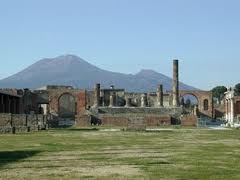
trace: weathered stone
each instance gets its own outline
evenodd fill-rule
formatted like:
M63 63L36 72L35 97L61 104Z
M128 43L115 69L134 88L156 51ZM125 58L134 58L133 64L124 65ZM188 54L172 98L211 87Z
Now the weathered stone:
M109 107L113 107L116 106L116 94L114 91L110 96L110 100Z
M197 124L197 116L193 115L183 115L181 118L181 125L184 126L196 126Z
M137 117L130 117L128 121L127 130L141 131L145 131L146 129L146 124L147 126L146 121L144 117L135 116Z
M163 107L163 85L162 84L158 86L157 91L157 102L159 107Z
M100 104L100 84L96 84L94 90L94 107L98 107Z
M179 106L179 65L178 60L173 60L173 84L172 86L173 90L172 88L173 97L173 101L172 105L176 107Z
M180 90L179 92L179 96L181 100L185 95L191 95L195 97L197 99L198 103L198 104L194 111L194 114L198 116L206 116L212 118L213 118L213 96L211 91L191 90Z
M141 107L146 107L147 105L147 98L146 94L142 94L141 99Z
M100 84L96 84L93 91L89 91L76 89L70 86L47 86L34 91L28 89L17 92L21 90L4 92L0 90L0 113L5 112L10 112L15 115L2 115L2 121L0 118L0 125L14 127L25 127L41 129L46 127L47 124L51 127L56 126L73 125L77 124L86 125L92 124L92 120L87 117L94 117L103 123L101 124L111 124L126 125L126 121L130 118L144 119L145 124L161 125L170 123L172 119L176 119L178 123L183 110L179 105L179 97L185 94L193 94L198 98L199 102L198 114L205 115L213 117L212 93L205 91L179 91L179 64L178 60L173 60L173 79L172 92L163 93L163 86L159 85L156 92L148 92L144 94L135 92L127 92L123 89L116 89L112 85L110 89L101 89ZM45 119L44 116L37 114L43 114L48 115L48 119Z
M125 97L126 104L125 107L131 107L131 98Z

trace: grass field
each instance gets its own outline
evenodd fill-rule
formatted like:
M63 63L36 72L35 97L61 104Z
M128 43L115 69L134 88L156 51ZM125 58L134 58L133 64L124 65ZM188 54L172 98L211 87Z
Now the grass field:
M105 179L201 179L205 180L208 179L240 179L240 130L233 130L221 131L194 129L177 129L172 131L154 132L105 132L93 130L81 129L66 129L62 130L53 130L33 133L29 134L7 135L0 135L0 179Z

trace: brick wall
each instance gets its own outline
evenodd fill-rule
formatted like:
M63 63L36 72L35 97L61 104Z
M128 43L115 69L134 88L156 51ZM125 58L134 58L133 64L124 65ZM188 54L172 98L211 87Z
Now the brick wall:
M234 111L236 115L239 115L240 113L240 100L238 100L237 102L236 100L235 107Z
M128 120L130 120L126 117L109 116L108 116L103 116L101 117L102 125L117 126L127 126L128 124Z
M60 97L64 94L69 94L75 97L77 105L77 114L82 114L83 111L85 111L87 102L86 101L86 91L82 90L65 89L65 90L48 90L49 96L50 102L49 100L50 113L57 114L58 114L59 108L59 103L58 101Z
M197 124L197 116L193 115L185 115L181 117L181 125L184 126L196 126Z
M167 125L171 125L171 116L167 116L147 115L133 115L127 114L123 115L113 115L109 114L103 115L103 114L96 117L85 115L79 115L75 117L77 127L78 126L83 126L81 127L90 126L92 122L97 121L102 125L109 126L115 126L128 127L130 122L131 123L133 119L135 123L136 121L137 123L137 119L143 119L145 126L152 126Z
M202 115L210 117L213 117L213 96L211 91L197 91L199 90L195 91L194 90L192 91L187 91L181 90L180 93L180 97L183 97L185 95L191 95L195 96L198 100L198 104L199 114ZM208 110L205 110L204 107L204 100L208 100Z
M76 117L75 115L76 126L87 127L85 126L90 126L91 124L91 116L87 115L77 115Z
M167 125L171 125L171 116L148 116L150 117L145 117L146 122L147 126L152 126Z

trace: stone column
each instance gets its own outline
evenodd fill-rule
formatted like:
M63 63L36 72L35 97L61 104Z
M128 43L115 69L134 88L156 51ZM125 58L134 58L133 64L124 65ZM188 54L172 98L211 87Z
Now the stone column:
M179 61L177 60L173 60L173 82L172 86L173 100L173 106L178 107L179 105Z
M116 98L116 93L114 92L110 94L110 99L109 97L110 102L109 103L109 107L114 107L115 106Z
M131 98L125 97L126 104L125 107L131 107Z
M104 108L105 104L105 98L104 91L100 91L100 98L102 101L101 107L102 105Z
M230 118L231 120L232 125L234 122L234 101L235 100L231 99L231 114L230 112L231 116Z
M113 107L113 97L114 96L110 95L109 102L109 107Z
M141 99L141 107L146 107L147 105L147 99L146 94L142 94Z
M193 114L196 116L198 116L198 106L196 104L194 107Z
M225 118L228 122L228 101L229 100L225 99Z
M157 89L157 99L158 105L159 107L163 107L163 86L164 85L160 84Z
M99 107L100 103L100 84L96 84L94 90L94 107Z
M228 99L228 122L232 121L231 120L231 99Z

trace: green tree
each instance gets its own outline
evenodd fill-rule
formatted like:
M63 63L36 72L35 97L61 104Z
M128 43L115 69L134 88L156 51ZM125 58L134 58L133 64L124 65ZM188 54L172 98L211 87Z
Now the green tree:
M213 97L218 99L219 103L221 100L224 96L224 94L227 90L228 89L224 86L218 86L212 89Z
M235 94L238 96L240 96L240 83L239 83L235 85Z

